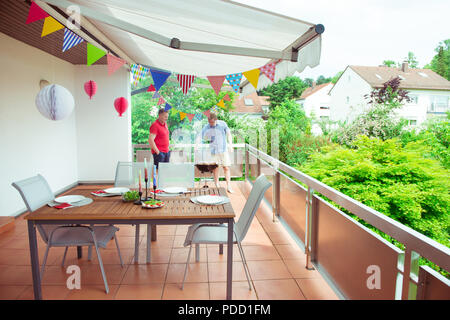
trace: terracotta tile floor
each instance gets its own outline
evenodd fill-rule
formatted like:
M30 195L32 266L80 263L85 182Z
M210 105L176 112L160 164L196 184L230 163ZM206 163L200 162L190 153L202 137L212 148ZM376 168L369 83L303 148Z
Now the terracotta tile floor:
M218 245L201 245L200 262L195 262L194 250L192 253L184 290L180 290L188 249L183 247L187 226L158 226L158 240L152 243L152 264L145 264L146 250L145 246L146 226L141 226L141 245L139 254L140 264L134 264L134 226L119 225L118 239L125 265L121 268L113 240L101 253L110 290L109 294L105 293L97 259L94 253L92 261L87 261L87 250L83 249L83 259L76 259L76 248L70 248L67 255L65 267L60 267L64 248L51 248L42 286L43 299L118 299L122 300L157 299L225 299L226 282L226 246L224 246L224 255L220 255ZM249 264L252 290L249 289L238 248L234 245L233 270L233 299L315 299L339 299L316 270L305 270L305 255L279 222L272 222L272 211L262 203L243 243L243 249ZM26 221L18 217L14 227L0 234L0 299L33 299L33 295ZM70 290L65 286L69 275L65 273L67 265L76 264L81 267L81 289ZM233 182L235 193L230 195L234 210L238 216L247 200L242 191L245 182ZM41 262L46 248L44 242L39 238L38 243Z

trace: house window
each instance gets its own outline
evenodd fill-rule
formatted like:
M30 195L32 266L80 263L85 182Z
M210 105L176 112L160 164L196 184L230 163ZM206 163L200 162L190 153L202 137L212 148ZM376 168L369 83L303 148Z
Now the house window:
M244 99L244 102L246 106L253 106L254 104L253 105L253 100L251 99Z
M447 96L430 96L431 103L428 111L431 112L439 112L439 113L447 111L449 106L449 97Z
M329 108L329 106L320 106L320 109L324 110L328 110Z
M411 126L416 126L417 124L417 120L413 119L409 119L408 121L408 125Z
M346 103L348 104L350 100L349 96L347 96L346 99Z
M349 74L348 78L348 82L352 81L351 80L351 76Z
M415 105L418 104L418 96L416 95L409 95L410 99L410 102L408 103L413 104Z
M329 118L329 116L320 116L320 119L323 120L328 120Z

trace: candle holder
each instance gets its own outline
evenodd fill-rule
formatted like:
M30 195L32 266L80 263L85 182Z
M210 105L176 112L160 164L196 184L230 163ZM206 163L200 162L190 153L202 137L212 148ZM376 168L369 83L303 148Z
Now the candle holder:
M149 178L145 179L145 196L144 201L145 201L149 200L147 192L148 186L148 179Z
M139 191L139 200L134 201L134 204L139 205L143 204L142 203L141 199L142 195L142 191Z
M153 187L154 193L153 199L156 200L160 200L156 198L156 186L154 183Z

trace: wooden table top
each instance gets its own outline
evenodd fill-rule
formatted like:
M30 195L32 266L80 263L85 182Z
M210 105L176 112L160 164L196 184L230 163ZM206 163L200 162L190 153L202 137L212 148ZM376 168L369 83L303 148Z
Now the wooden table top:
M79 207L75 207L66 209L58 209L46 206L28 214L24 219L31 220L81 220L85 219L100 220L107 220L144 219L148 220L155 219L178 219L183 218L188 219L211 218L234 218L235 216L231 203L220 205L203 205L195 204L189 200L195 196L214 194L218 194L222 196L227 196L225 188L198 188L188 189L194 192L172 197L160 197L160 200L164 202L165 206L161 208L153 209L142 208L142 206L133 204L133 202L123 202L122 196L106 197L100 197L92 195L91 192L100 190L97 188L86 188L86 186L77 186L63 194L66 195L82 195L94 200L91 204Z

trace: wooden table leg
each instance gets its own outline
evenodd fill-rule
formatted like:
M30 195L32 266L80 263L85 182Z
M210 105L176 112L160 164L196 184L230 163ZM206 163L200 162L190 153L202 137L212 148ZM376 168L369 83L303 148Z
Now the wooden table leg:
M234 220L232 217L228 222L228 231L227 252L227 288L226 299L231 301L232 297L232 272L233 250L233 228Z
M152 237L151 236L151 241L157 241L157 230L156 225L151 225L151 231L152 229L151 233Z
M34 296L35 300L42 300L41 281L39 267L38 247L37 246L36 231L35 226L33 221L28 220L28 227L29 243L30 251L31 267L33 283Z

